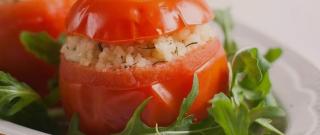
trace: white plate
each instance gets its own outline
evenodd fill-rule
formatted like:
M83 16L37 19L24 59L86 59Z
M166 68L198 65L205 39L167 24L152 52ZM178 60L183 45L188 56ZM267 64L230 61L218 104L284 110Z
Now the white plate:
M284 50L284 55L273 67L271 73L271 77L273 82L273 86L274 92L282 104L285 108L289 116L289 123L286 135L316 135L320 133L320 89L320 71L316 68L308 61L287 48L283 48ZM258 47L262 49L273 47L283 47L281 44L245 26L237 23L234 35L238 41L239 45L243 45L245 47L251 46L252 47ZM43 135L43 133L26 128L4 121L0 121L0 133L11 135Z

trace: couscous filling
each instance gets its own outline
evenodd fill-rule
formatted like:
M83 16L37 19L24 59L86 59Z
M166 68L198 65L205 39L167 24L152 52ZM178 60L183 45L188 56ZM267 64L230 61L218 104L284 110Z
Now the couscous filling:
M101 43L90 39L77 36L69 36L61 51L65 58L70 61L79 63L81 65L88 66L92 66L96 68L101 70L111 68L120 68L143 67L155 65L161 63L173 61L179 57L186 55L189 52L193 50L193 49L202 45L206 42L215 39L214 32L210 24L204 24L183 29L177 32L167 35L161 36L151 41L140 42L132 43L132 45L114 45Z

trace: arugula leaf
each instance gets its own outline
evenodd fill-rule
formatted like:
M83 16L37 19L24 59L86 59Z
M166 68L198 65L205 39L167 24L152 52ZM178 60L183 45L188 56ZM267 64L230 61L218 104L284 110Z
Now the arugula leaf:
M269 93L264 100L259 103L259 106L268 106L275 107L279 107L279 106L275 98L272 94L273 93Z
M79 128L79 118L77 114L76 114L74 115L73 115L70 121L68 130L67 135L86 135L80 131Z
M34 101L36 102L33 102L18 112L11 116L1 116L0 118L29 128L41 131L47 133L55 135L59 135L62 134L62 129L57 124L48 114L47 108L46 108L44 104L39 101Z
M58 44L59 42L61 46L65 43L67 38L67 34L65 33L61 33L57 40Z
M58 38L57 40L53 39L48 33L44 32L34 33L25 31L20 34L20 40L24 46L27 51L34 55L38 58L50 64L55 65L59 65L60 59L60 50L66 39L66 34L61 34ZM50 80L48 85L50 90L51 90L49 94L44 100L47 106L52 106L58 103L59 98L58 79L54 78Z
M120 133L116 135L133 135L140 134L155 133L155 129L151 128L146 125L141 121L141 117L140 116L143 111L145 107L151 99L152 98L148 98L140 105L138 107L134 113L133 114L131 118L128 122L126 128Z
M170 128L169 126L169 130L176 130L187 129L192 123L193 116L187 116L186 118L186 114L198 95L199 91L199 81L197 75L194 75L193 83L192 88L190 92L186 98L185 97L180 108L180 111L176 121Z
M224 133L222 129L212 120L207 119L198 124L193 124L190 116L186 116L185 117L185 113L181 113L182 112L186 112L190 107L191 103L191 99L195 99L198 89L197 85L192 86L194 89L189 93L188 97L184 100L185 102L181 105L182 111L180 113L181 116L184 116L180 120L180 122L176 122L170 126L166 127L159 127L157 126L154 128L149 127L142 122L140 116L143 110L146 105L151 99L151 98L146 99L136 110L131 118L127 124L126 128L122 132L117 134L118 135L128 135L143 134L152 135L150 134L166 135L187 134L195 135L202 134L207 135L205 134L216 135L224 135ZM195 76L195 82L198 82ZM182 107L183 106L187 107L186 108Z
M202 128L194 129L185 130L169 131L163 131L161 132L159 131L154 134L159 135L225 135L223 131L219 126L215 126L215 127ZM150 135L152 134L147 134Z
M271 93L271 83L268 71L271 65L270 61L274 62L281 54L278 53L280 49L271 49L267 54L270 58L269 60L261 55L257 48L250 48L238 52L234 57L232 63L232 75L230 91L231 93L231 100L223 94L216 95L212 101L212 109L209 110L209 113L224 130L227 135L246 135L252 132L250 127L258 120L261 123L260 119L270 118L270 120L274 118L280 118L285 117L285 113L278 105ZM270 128L271 124L267 125L266 124L265 120L262 126L266 128ZM270 53L274 53L271 58Z
M23 83L18 82L18 81L8 74L4 73L5 72L0 71L0 116L5 116L5 117L14 115L15 114L20 111L24 108L29 105L33 102L39 99L39 96L27 85Z
M250 119L253 121L260 118L270 118L279 117L283 117L287 114L279 107L273 107L267 106L265 107L259 106L255 108L254 108L251 110L249 116L250 114Z
M238 50L238 47L232 36L232 31L234 27L233 20L231 16L230 9L227 9L223 10L216 10L215 13L215 22L221 27L223 32L224 32L224 48L227 54L229 60L232 60L233 57Z
M58 78L56 78L49 80L49 83L48 83L50 91L49 95L44 98L44 102L48 107L56 105L58 103L60 99L59 93L59 89Z
M148 102L152 98L149 98L142 103L135 111L133 115L127 124L126 128L118 135L126 135L145 134L149 134L160 133L160 134L164 133L169 134L175 132L183 132L181 133L187 132L191 132L187 129L194 123L192 123L193 117L191 116L186 116L186 114L189 109L196 98L198 94L199 90L199 81L197 75L194 75L193 84L192 89L186 98L184 99L180 108L180 111L178 116L176 122L171 125L167 127L159 127L153 128L149 127L142 122L140 116L143 111L144 107L146 106ZM192 131L195 132L202 132L202 130L196 131Z
M65 38L64 36L60 37L61 38L57 41L52 38L48 33L44 32L35 33L29 32L22 32L20 35L20 40L24 46L27 51L31 53L38 58L50 64L57 65L59 64L60 60L59 58L60 54L60 49L62 45L62 42L64 42Z
M247 106L243 104L237 105L224 94L222 93L215 96L212 102L212 108L214 108L209 111L209 114L213 116L215 120L224 130L226 134L227 135L248 135L249 131L250 123L249 110Z
M273 48L269 49L267 53L266 53L264 57L271 63L275 62L282 54L282 49L280 48Z
M23 83L19 82L10 75L0 71L0 118L6 120L25 126L31 128L45 132L55 134L59 134L60 130L57 126L55 122L49 117L47 110L43 103L41 103L39 95L35 92L34 92L32 88L27 85Z
M270 63L260 54L257 48L252 48L244 50L243 50L237 53L233 60L232 66L233 76L232 85L232 89L233 87L235 88L231 90L233 94L239 94L237 95L236 96L238 99L235 100L242 100L244 99L250 101L257 101L257 103L262 100L269 94L271 87L271 83L269 77L268 71L270 67Z
M193 124L190 126L189 131L193 132L194 133L205 135L225 135L224 131L218 124L214 119L214 118L209 116L207 119L203 120L199 123L195 124ZM199 130L202 130L200 133ZM197 132L194 132L195 131Z
M222 93L217 95L216 95L212 101L212 109L209 110L209 113L222 128L223 128L226 135L247 135L249 134L249 130L254 121L266 128L270 130L279 134L283 134L278 130L271 125L271 119L264 119L266 118L283 117L286 115L285 114L281 108L277 107L257 107L251 110L242 102L240 103L242 104L236 104L234 100L230 99Z
M256 122L267 129L279 135L284 135L284 134L273 126L271 124L272 121L269 119L259 118L261 119L258 119L254 122Z
M270 61L264 57L259 53L258 49L254 48L251 48L238 52L234 58L232 67L233 73L233 77L232 86L231 90L237 104L242 103L249 105L250 112L249 114L251 121L255 121L255 120L263 118L267 118L284 117L285 113L277 104L275 100L270 91L272 85L270 80L268 71L272 63L269 62L273 62L282 54L278 53L280 49L276 49L272 50L272 49L268 52L266 56L270 57ZM277 54L271 57L270 53Z

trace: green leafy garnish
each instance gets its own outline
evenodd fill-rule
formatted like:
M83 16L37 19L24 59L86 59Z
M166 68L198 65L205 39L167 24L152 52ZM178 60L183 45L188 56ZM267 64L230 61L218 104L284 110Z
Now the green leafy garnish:
M73 115L70 121L68 130L67 135L86 135L80 131L79 128L79 118L77 114L76 114L74 115Z
M56 105L59 102L60 98L59 93L59 89L58 78L54 78L54 79L49 80L49 89L50 91L49 95L44 98L44 102L48 107Z
M277 106L278 107L268 106L260 106L256 107L252 109L251 108L250 115L250 119L255 120L261 118L259 117L268 118L281 117L285 117L286 114L285 114L284 110Z
M256 122L267 129L279 135L285 135L283 133L271 125L272 120L268 119L260 118L261 119L257 119Z
M232 36L232 31L234 26L232 17L230 11L230 9L225 9L227 10L216 10L215 13L215 21L221 28L224 33L224 48L227 54L229 60L232 60L233 58L233 57L238 50L238 48L237 44L234 40Z
M38 94L33 91L29 86L23 83L18 82L18 81L8 74L4 73L5 72L0 71L0 116L11 116L22 110L24 108L29 105L33 102L39 99L39 98Z
M282 49L280 48L271 48L273 49L269 49L265 56L266 59L271 63L275 62L282 54Z
M250 106L256 106L264 104L267 102L273 102L271 104L276 104L273 97L270 92L272 86L269 75L269 70L271 63L264 57L260 53L257 48L250 48L245 50L239 51L234 58L232 66L232 73L233 77L230 91L235 98L236 103L242 102L246 102ZM271 106L277 106L273 105Z
M65 38L64 36L61 36L57 41L52 38L48 33L44 32L37 33L27 32L22 32L20 35L20 40L24 46L26 50L38 58L50 64L57 65L59 64L60 60L59 58L60 54L60 49L62 45L62 42L64 42Z
M24 31L20 35L20 40L21 42L24 46L27 51L43 61L49 64L55 65L58 66L60 62L60 50L62 46L66 39L66 35L65 34L61 34L58 39L55 39L51 37L48 33L44 32L40 32L36 33ZM49 95L44 98L44 101L47 106L53 106L57 104L59 100L59 90L58 81L57 77L50 79L48 86L50 90L50 91Z
M249 131L250 121L249 110L247 106L243 104L238 105L236 104L225 95L221 93L221 94L216 95L213 100L212 103L213 108L211 109L209 114L213 116L215 120L224 130L226 135L248 135Z
M136 110L133 114L133 115L127 124L126 128L118 135L125 135L146 134L150 134L157 133L161 134L163 132L167 132L165 133L183 130L186 130L191 126L193 117L189 115L190 116L186 116L186 114L189 109L196 98L198 94L199 90L199 82L196 74L194 77L192 89L189 94L183 101L181 106L179 115L178 116L176 121L171 125L167 127L159 127L153 128L146 125L142 122L140 116L145 106L147 105L148 101L152 100L153 99L149 98L142 103Z
M167 129L164 130L180 130L187 129L190 124L192 124L192 119L193 117L189 115L190 116L186 116L186 115L189 110L189 109L195 100L198 95L199 91L199 81L197 75L194 75L193 83L192 88L190 92L186 98L184 99L180 108L179 114L177 118L176 122Z
M45 132L55 134L59 134L60 130L55 123L49 116L47 110L45 106L41 101L39 96L32 88L25 84L18 81L8 74L0 71L0 118L31 128Z
M256 104L257 103L264 99L269 93L271 88L271 83L269 77L268 71L270 66L270 64L259 52L257 48L251 48L249 49L243 50L239 52L238 52L233 61L232 66L233 74L232 87L231 91L234 95L234 96L238 98L234 99L238 102L242 102L238 100L245 100L252 101L253 104L256 100Z
M271 124L272 120L263 117L272 118L276 116L282 117L286 114L279 108L275 107L261 107L250 110L244 103L238 104L237 105L231 96L231 99L226 96L226 95L221 93L215 96L212 102L212 109L209 110L209 113L215 120L224 130L226 135L248 135L251 131L250 127L254 124L257 123L261 125L264 128L273 132L277 134L282 135L283 133L277 129L272 125Z
M134 135L139 134L154 133L156 130L153 128L149 127L142 122L140 116L143 111L143 110L148 103L151 99L152 98L148 98L140 105L138 107L134 113L133 114L131 118L128 122L126 128L118 135Z
M233 87L231 90L234 97L236 101L245 103L251 108L250 114L252 121L256 121L258 119L270 118L268 119L276 118L285 117L285 113L281 107L277 104L271 92L272 85L269 76L269 70L271 63L278 59L281 55L282 50L278 48L274 49L270 49L264 57L256 48L253 48L241 51L240 51L233 61Z

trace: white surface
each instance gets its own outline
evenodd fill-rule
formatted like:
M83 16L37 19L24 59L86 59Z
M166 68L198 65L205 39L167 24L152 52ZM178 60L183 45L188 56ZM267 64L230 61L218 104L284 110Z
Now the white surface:
M294 50L305 57L314 64L320 69L320 7L320 0L209 0L214 6L219 6L223 3L227 3L231 6L234 17L236 21L246 25L280 42L284 45Z

